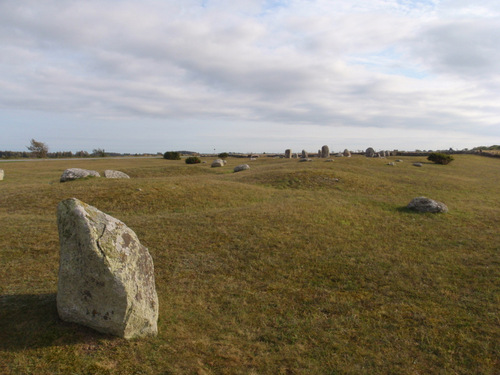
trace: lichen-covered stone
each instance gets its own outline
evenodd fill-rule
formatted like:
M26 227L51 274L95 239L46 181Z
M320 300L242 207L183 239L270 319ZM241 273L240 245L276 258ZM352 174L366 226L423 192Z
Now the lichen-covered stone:
M444 213L448 212L448 208L444 203L436 201L426 197L415 197L407 206L407 208L420 212L439 213Z
M102 332L126 338L157 335L158 299L155 288L153 261L148 251L139 241L135 233L122 222L74 198L61 201L58 206L58 224L60 243L60 261L57 296L57 311L62 320L81 324Z
M292 153L291 149L286 149L285 152L285 158L292 158Z
M128 179L131 178L126 174L124 172L112 170L105 170L104 173L104 177L106 178L121 179L119 178Z
M60 182L64 182L91 176L96 177L100 177L100 175L97 171L89 170L78 168L69 168L71 169L66 169L63 173L60 178Z

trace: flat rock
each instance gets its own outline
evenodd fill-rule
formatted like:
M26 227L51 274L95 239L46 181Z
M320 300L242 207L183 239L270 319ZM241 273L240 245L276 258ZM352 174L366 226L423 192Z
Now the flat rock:
M96 177L100 177L100 174L96 171L77 168L69 168L71 169L66 169L63 173L60 178L60 182L64 182L74 180L91 176Z
M412 166L421 167L424 165L421 163L417 162L412 164L414 165Z
M60 318L65 321L81 324L102 332L125 338L148 336L157 334L158 302L155 286L153 261L147 249L139 241L135 233L122 222L72 197L59 203L57 213L60 244L60 261L57 297L57 308Z
M222 159L217 159L212 162L211 167L221 167L225 165L226 163L226 161Z
M309 158L302 158L298 161L301 162L310 162L313 160Z
M239 165L234 168L234 172L237 172L250 169L250 166L247 164L241 164L243 165Z
M415 197L407 206L407 208L419 212L440 213L444 213L448 212L448 208L444 203L436 201L426 197Z
M129 179L130 177L126 174L124 172L112 170L105 170L104 173L104 177L107 178L111 178L118 179L122 178Z

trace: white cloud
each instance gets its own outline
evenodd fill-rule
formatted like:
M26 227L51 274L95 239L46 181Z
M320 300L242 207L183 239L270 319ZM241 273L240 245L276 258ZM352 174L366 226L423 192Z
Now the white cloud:
M199 125L226 122L243 127L258 122L280 126L287 124L326 128L401 129L408 131L457 131L499 138L500 110L495 102L500 93L499 44L499 6L494 1L415 1L403 0L345 1L307 0L237 2L225 0L187 1L132 1L92 0L84 2L32 1L0 3L0 108L31 110L82 116L91 120L108 119L129 127L130 122L149 118L156 121L190 121Z

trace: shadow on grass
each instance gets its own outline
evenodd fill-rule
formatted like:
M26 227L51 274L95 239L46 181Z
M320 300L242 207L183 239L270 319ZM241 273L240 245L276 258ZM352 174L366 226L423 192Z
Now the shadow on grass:
M114 336L101 334L89 328L75 324L64 322L59 319L56 306L56 293L42 294L6 295L0 296L0 351L19 351L27 349L55 346L61 346L80 343L96 342L102 339L108 339Z
M422 214L417 211L412 209L407 208L407 206L400 206L402 207L397 207L396 210L398 212L410 214Z

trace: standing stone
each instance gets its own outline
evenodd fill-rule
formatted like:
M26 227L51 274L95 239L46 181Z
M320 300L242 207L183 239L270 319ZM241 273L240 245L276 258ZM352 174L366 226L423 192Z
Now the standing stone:
M292 153L291 149L286 149L285 152L285 158L292 158Z
M102 332L125 338L148 336L157 334L158 307L158 299L155 288L154 271L152 259L147 249L139 241L135 233L122 222L72 197L59 203L57 213L60 244L60 261L57 300L57 308L60 318L65 321L81 324Z
M366 157L375 157L375 152L373 148L371 147L370 147L366 149L365 154Z
M302 150L302 152L301 157L304 158L308 158L308 153L304 150Z
M77 168L69 168L71 169L66 169L63 173L60 178L60 182L64 182L91 176L96 177L100 177L100 174L96 171Z
M124 172L112 170L105 170L104 173L104 177L107 178L119 179L122 178L129 179L130 177L126 174Z
M321 157L324 158L328 158L330 154L330 151L328 146L327 145L323 145L325 146L322 146L321 153Z
M4 179L4 170L2 169L0 169L0 181Z
M415 197L407 206L407 208L420 212L439 213L444 213L448 212L448 208L444 203L440 202L424 197Z
M346 148L343 152L344 157L351 157L351 152L347 149Z

